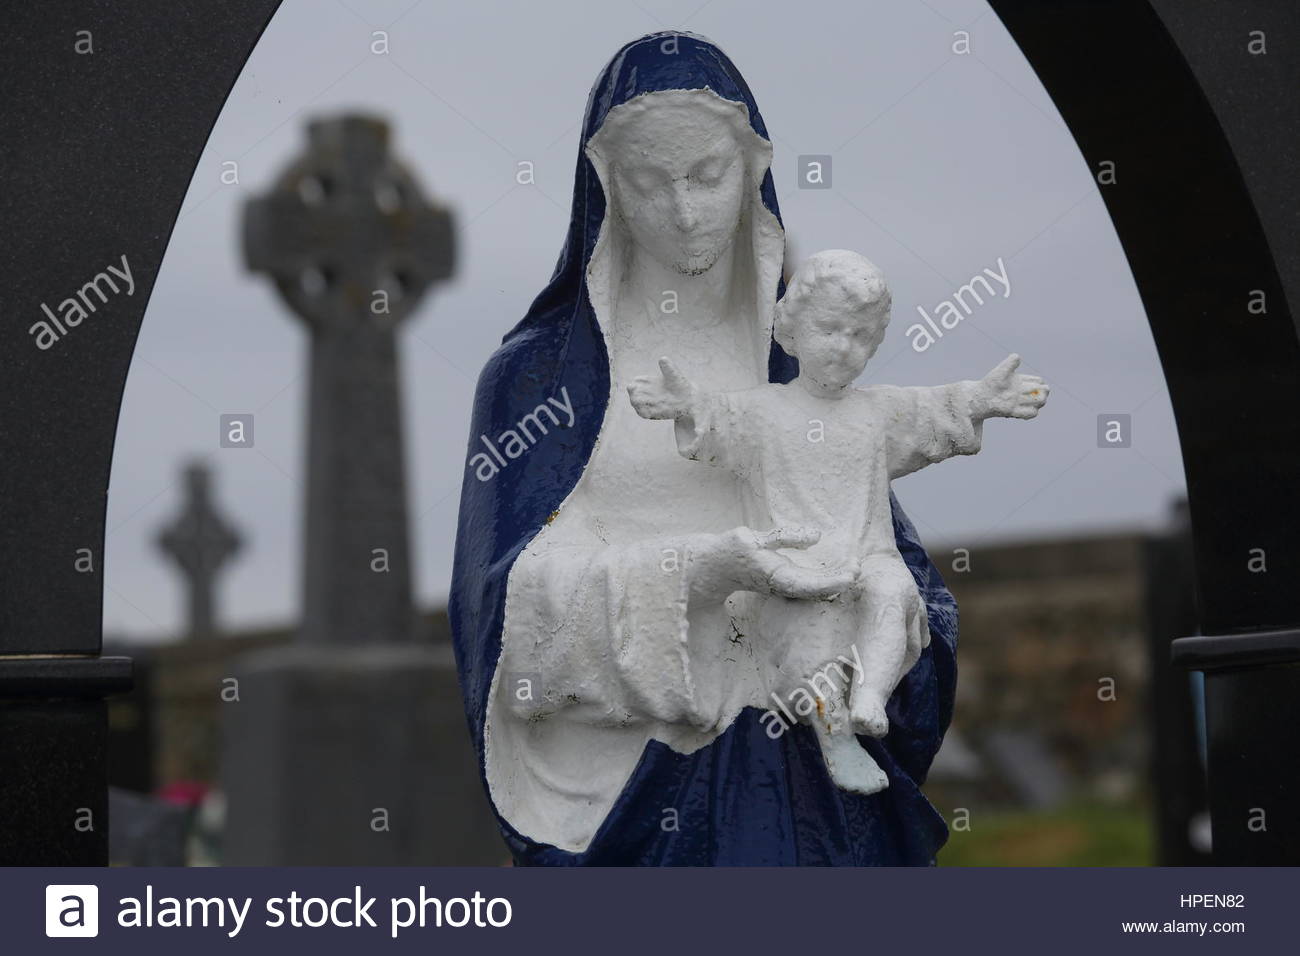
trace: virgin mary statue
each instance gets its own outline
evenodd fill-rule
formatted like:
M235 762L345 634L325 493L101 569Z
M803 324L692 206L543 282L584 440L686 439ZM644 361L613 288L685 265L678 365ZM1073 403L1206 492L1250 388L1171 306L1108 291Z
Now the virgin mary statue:
M796 567L781 551L812 544L819 529L774 528L728 472L683 461L670 432L635 415L626 387L665 355L692 379L726 390L793 378L796 366L772 340L772 307L781 294L784 235L770 169L772 146L750 90L730 59L714 43L688 33L645 36L621 48L598 76L587 102L567 236L552 278L488 362L478 383L470 433L471 460L488 445L497 461L468 467L462 493L450 609L461 685L487 791L516 863L528 865L928 865L947 838L947 825L919 790L950 720L955 682L956 607L903 512L892 501L896 539L925 601L931 640L887 704L888 736L857 739L889 777L888 789L868 796L836 788L808 725L776 720L755 609L761 593L811 599L833 595L847 582Z

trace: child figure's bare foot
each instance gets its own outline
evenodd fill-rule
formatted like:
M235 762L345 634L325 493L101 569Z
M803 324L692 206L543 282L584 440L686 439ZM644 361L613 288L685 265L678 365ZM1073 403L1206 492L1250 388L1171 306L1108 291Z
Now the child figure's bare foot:
M819 727L819 739L830 776L835 784L842 789L866 795L877 793L887 788L889 784L888 777L852 734L842 733L832 734Z
M888 733L889 725L884 703L876 694L865 688L857 688L852 696L849 718L853 732L878 738L882 738Z

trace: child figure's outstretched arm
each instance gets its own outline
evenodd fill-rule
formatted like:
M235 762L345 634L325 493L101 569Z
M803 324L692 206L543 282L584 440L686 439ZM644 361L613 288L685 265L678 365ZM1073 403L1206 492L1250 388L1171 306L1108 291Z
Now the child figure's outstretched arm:
M1013 353L981 379L931 388L878 386L873 387L890 403L889 427L886 432L887 454L891 479L903 476L928 465L954 456L976 454L981 448L983 421L992 417L1034 418L1045 403L1050 389L1041 377L1015 373L1021 358Z
M739 393L712 392L697 387L665 357L659 360L660 376L639 376L628 387L629 398L637 413L643 418L674 421L677 449L683 457L731 470L740 477L745 476L752 438L746 425L746 417L731 398Z
M1036 416L1047 400L1050 389L1041 377L1015 373L1021 361L1019 355L1012 353L978 382L971 404L972 415L982 418L1003 417L1030 419Z
M627 387L631 403L642 418L658 420L693 419L699 396L698 390L672 363L667 357L659 358L660 377L639 376Z

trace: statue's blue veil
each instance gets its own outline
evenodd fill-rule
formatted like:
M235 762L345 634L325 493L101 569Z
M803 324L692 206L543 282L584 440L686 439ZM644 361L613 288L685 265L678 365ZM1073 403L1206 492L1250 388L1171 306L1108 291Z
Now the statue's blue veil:
M859 738L891 778L890 788L869 798L841 791L829 781L815 736L801 724L773 741L751 707L715 742L686 756L652 741L627 787L587 850L578 855L527 839L502 819L502 831L517 861L524 864L928 864L947 837L947 826L919 790L950 720L955 682L956 606L906 518L894 502L895 528L899 546L927 602L932 641L889 701L890 734L882 741ZM513 563L576 485L594 447L610 392L609 359L587 292L587 269L606 213L606 199L595 169L580 145L568 233L551 279L487 363L476 388L467 459L484 450L481 436L498 436L550 397L566 391L576 413L571 427L551 435L484 482L468 466L463 483L449 611L466 711L482 774L488 696L500 653L507 580ZM661 33L640 38L622 47L599 74L588 100L580 143L587 144L613 108L647 91L706 89L746 106L753 131L767 140L767 130L748 86L728 57L708 40L688 33ZM660 825L663 806L702 807L711 824L665 832ZM771 381L788 381L795 374L795 363L773 343L768 367ZM780 220L770 170L760 182L761 202ZM775 774L787 782L782 794L754 784ZM734 772L746 766L766 769L762 775Z

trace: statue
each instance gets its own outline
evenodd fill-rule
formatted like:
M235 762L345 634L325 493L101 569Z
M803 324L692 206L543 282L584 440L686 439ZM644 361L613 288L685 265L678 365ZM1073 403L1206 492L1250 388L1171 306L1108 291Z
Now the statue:
M874 532L893 542L916 592L910 633L919 635L922 610L930 639L887 697L884 735L852 738L889 780L886 789L841 788L830 775L816 729L798 721L780 734L770 734L774 666L763 626L772 624L771 597L828 608L861 579L855 567L822 567L811 530L774 524L734 472L687 461L664 426L642 419L624 395L661 356L684 378L725 394L793 380L797 364L773 337L773 307L781 295L784 236L770 169L772 148L754 99L735 66L713 43L690 33L659 33L620 48L595 81L583 123L569 230L552 278L488 362L478 382L470 433L470 456L489 448L502 467L465 471L449 610L465 705L488 793L516 863L528 865L930 865L948 829L920 788L950 720L955 686L956 606L892 494L889 525ZM548 408L560 404L571 410L563 424ZM882 483L871 514L884 516ZM874 707L866 723L883 730Z
M1046 401L1049 389L1040 377L1015 374L1020 358L1012 354L982 379L933 388L853 387L884 338L892 301L884 277L875 265L851 251L829 250L810 257L796 272L775 310L774 338L799 364L799 374L791 384L767 383L734 392L705 391L679 372L668 357L660 358L661 378L639 377L627 388L632 404L642 418L674 420L679 454L733 471L769 519L780 527L806 529L807 539L786 555L792 564L832 574L847 571L854 579L844 593L822 601L772 595L764 600L756 631L773 695L816 731L831 779L842 788L868 795L888 787L888 777L856 740L856 734L884 738L889 731L886 702L930 641L924 604L894 539L889 500L890 481L947 458L980 451L984 419L995 416L1033 418ZM768 710L769 733L782 733L787 725Z

